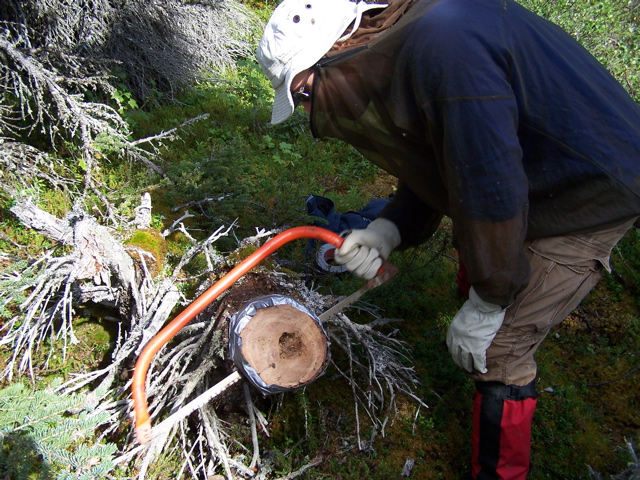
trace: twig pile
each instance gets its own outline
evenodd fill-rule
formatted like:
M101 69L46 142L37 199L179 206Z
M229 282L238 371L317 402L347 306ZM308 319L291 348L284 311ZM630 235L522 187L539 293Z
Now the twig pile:
M152 279L145 265L145 255L138 254L135 261L113 232L80 210L71 211L64 219L58 219L25 200L11 209L24 223L65 247L69 253L57 256L51 252L35 262L15 263L1 278L0 308L15 313L3 327L0 344L10 346L14 353L3 373L7 379L16 373L28 372L33 376L42 365L34 365L34 354L52 337L62 341L50 343L49 359L59 344L65 356L69 344L76 342L73 330L74 307L87 302L100 303L117 309L121 318L119 338L109 365L97 370L77 374L55 390L62 395L90 389L86 406L109 415L101 434L121 436L121 424L130 424L132 404L130 397L130 369L144 346L164 325L182 298L177 285L187 264L202 253L206 258L206 280L199 289L200 294L234 265L213 250L212 244L231 231L219 229L202 242L194 242L168 277ZM271 478L270 458L262 458L258 430L269 436L268 422L257 406L259 393L238 377L212 395L206 393L236 370L228 354L228 321L247 300L270 293L292 296L319 316L337 300L309 288L299 277L260 265L247 274L185 327L156 355L148 373L146 391L155 428L152 442L138 446L131 428L125 436L117 464L136 459L139 479L143 479L159 456L178 449L183 460L182 468L196 479L222 471L229 479L239 477ZM397 412L396 399L399 394L408 395L420 406L425 406L413 392L418 383L404 344L394 338L393 333L381 333L380 327L396 320L382 318L373 305L355 305L374 319L367 324L355 323L343 311L326 320L325 327L334 346L341 349L348 360L346 369L334 362L333 367L350 385L355 408L357 449L371 451L376 436L383 434ZM255 236L244 239L238 250L246 250L249 245L258 246L276 232L259 230ZM372 428L370 438L362 439L362 411ZM149 198L143 196L140 210L150 209ZM148 218L147 212L140 211L139 219ZM11 308L18 301L19 309Z

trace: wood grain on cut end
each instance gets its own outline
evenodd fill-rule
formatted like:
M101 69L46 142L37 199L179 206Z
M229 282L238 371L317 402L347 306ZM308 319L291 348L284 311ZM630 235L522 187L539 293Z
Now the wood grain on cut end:
M290 305L285 304L262 308L255 314L241 332L242 346L242 354L247 363L253 367L263 381L269 385L277 385L287 388L293 388L313 381L322 373L327 361L328 346L326 337L317 322L309 315Z

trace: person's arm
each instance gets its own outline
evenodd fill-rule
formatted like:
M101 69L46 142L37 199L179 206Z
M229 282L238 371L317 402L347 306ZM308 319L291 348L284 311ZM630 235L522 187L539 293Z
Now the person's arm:
M528 227L529 183L523 162L523 153L518 133L523 113L511 85L514 59L504 33L503 13L497 4L475 5L472 14L456 7L456 2L443 2L434 8L415 32L415 46L407 51L406 64L412 67L412 77L423 81L414 84L416 101L421 106L426 123L428 140L433 149L447 193L448 215L452 221L462 260L467 269L469 283L473 286L479 298L494 305L505 306L512 303L517 293L528 284L529 268L523 249Z
M443 217L442 213L438 212L425 203L410 189L401 181L399 181L396 192L391 200L380 213L378 217L387 219L391 221L398 227L400 234L401 242L398 248L402 249L422 244L430 238L436 231Z
M437 228L442 216L427 205L414 193L399 181L398 190L392 199L373 222L364 229L355 230L347 236L342 246L336 250L334 260L338 263L346 266L348 270L365 279L373 278L382 264L382 260L387 258L391 251L399 247L405 247L417 245L428 239Z

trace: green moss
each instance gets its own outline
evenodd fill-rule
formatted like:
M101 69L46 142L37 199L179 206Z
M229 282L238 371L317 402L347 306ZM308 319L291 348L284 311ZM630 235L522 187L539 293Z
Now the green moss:
M258 250L258 247L252 245L248 245L237 249L228 256L226 260L229 266L234 267L244 261ZM277 266L270 256L265 257L257 266L262 267L268 270L273 270L277 268Z
M135 232L124 244L136 247L149 253L153 256L153 260L147 256L144 256L144 261L151 275L156 276L162 269L166 256L167 248L165 240L158 231L150 229L140 229ZM141 262L140 253L133 249L128 249L129 253L137 262Z
M244 260L257 251L258 248L252 245L249 245L238 249L230 254L227 260L229 264L235 264L239 263Z

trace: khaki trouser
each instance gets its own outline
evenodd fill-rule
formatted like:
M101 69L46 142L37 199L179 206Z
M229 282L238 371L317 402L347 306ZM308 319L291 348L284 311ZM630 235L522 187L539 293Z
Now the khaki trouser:
M550 330L566 318L579 304L600 279L603 267L610 271L609 258L611 250L633 224L635 218L621 225L594 233L569 236L541 238L526 243L525 248L531 267L530 283L507 310L503 324L487 352L487 373L483 375L478 373L470 375L475 381L495 381L510 385L524 386L534 380L537 370L534 354Z

